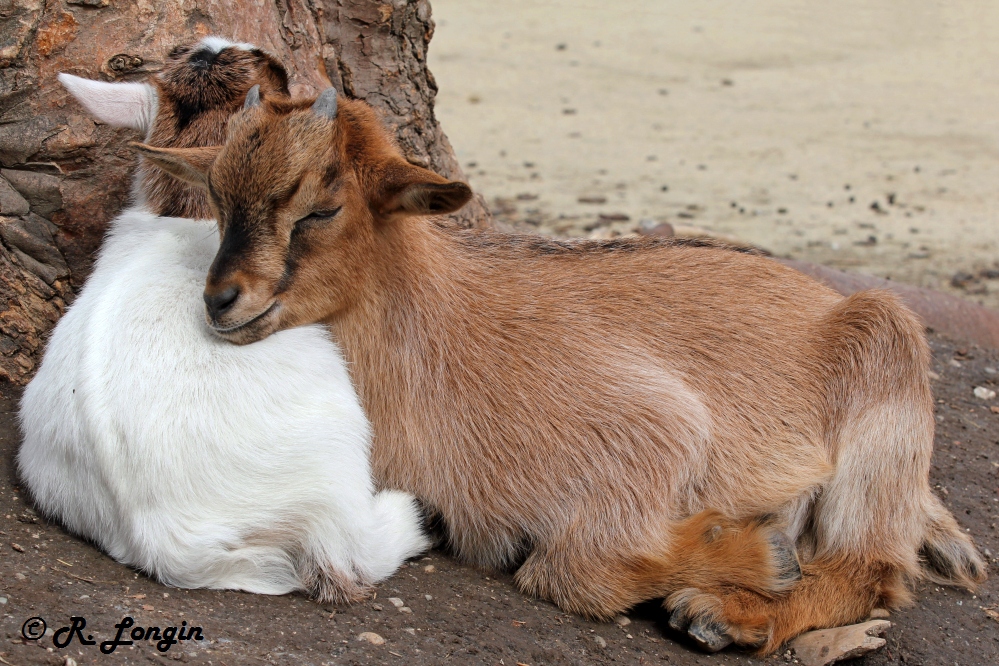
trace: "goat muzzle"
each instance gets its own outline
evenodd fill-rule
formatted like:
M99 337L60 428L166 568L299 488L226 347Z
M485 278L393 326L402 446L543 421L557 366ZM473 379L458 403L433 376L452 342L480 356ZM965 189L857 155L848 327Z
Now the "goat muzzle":
M240 293L240 289L238 285L231 285L219 291L210 291L206 289L203 296L209 318L213 322L218 321L221 316L232 309L239 297Z

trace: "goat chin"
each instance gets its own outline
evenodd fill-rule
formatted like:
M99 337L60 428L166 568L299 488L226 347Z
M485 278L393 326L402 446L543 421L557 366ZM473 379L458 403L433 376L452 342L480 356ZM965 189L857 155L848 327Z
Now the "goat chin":
M374 493L368 463L370 428L351 384L343 358L323 327L313 325L284 331L252 345L238 347L218 338L205 325L201 297L205 276L219 243L212 223L129 210L114 221L88 283L53 332L39 372L23 394L20 417L25 440L18 456L20 473L40 509L76 533L97 543L118 561L138 568L168 584L184 587L235 588L269 595L302 589L333 601L357 598L365 586L391 575L404 560L428 548L417 507L411 495L390 491Z

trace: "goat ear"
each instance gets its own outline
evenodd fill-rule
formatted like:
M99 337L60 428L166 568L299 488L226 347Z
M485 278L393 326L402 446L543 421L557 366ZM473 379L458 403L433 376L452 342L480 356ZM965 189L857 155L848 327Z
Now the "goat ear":
M392 165L384 172L380 191L372 208L381 216L440 215L450 213L459 209L471 199L472 193L468 185L462 182L450 181L426 169L406 163Z
M60 72L58 76L59 81L92 116L101 121L112 126L133 128L147 135L157 113L158 97L154 87L144 83L113 83L91 80Z
M186 148L162 148L134 142L129 144L140 154L156 166L180 180L207 190L208 186L207 175L210 168L221 149L221 146Z
M258 49L255 52L260 60L264 70L271 80L277 90L285 96L289 96L289 79L286 68L275 58L269 54Z

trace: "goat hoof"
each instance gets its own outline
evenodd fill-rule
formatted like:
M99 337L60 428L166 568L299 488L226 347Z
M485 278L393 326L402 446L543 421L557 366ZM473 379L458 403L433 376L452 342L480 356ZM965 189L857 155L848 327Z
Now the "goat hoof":
M727 632L724 625L702 615L693 620L686 633L701 650L710 653L718 652L732 643L733 639Z
M669 612L668 626L673 630L681 634L685 633L692 620L689 601L700 592L692 588L688 588L672 595L665 601L664 606Z
M772 548L776 579L780 587L785 588L791 586L802 578L801 570L795 546L789 537L781 531L775 530L769 535L768 540Z
M687 614L685 609L678 608L678 609L673 610L669 617L668 624L671 629L677 632L681 633L685 632L691 621Z

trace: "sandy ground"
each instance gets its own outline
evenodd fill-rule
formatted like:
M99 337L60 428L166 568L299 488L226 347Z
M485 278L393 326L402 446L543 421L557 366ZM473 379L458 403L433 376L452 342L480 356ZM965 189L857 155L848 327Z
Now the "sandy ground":
M869 5L849 0L827 7L805 2L527 2L435 1L439 30L430 52L440 88L438 112L476 188L486 195L504 220L546 233L613 236L659 220L710 227L784 254L946 289L999 306L996 254L999 238L988 209L999 173L998 126L992 115L998 105L999 4L883 0ZM438 550L406 566L365 601L351 606L328 606L294 595L276 598L221 591L185 591L164 587L121 565L32 512L12 470L19 439L15 417L17 391L0 386L0 665L189 662L203 664L502 664L794 664L789 652L762 661L736 649L705 657L671 637L655 604L642 606L617 623L590 623L517 593L508 574L471 570ZM921 584L914 606L892 615L887 647L860 664L984 666L999 663L999 417L970 393L975 385L998 387L999 353L964 348L933 336L938 428L931 483L990 558L992 578L975 594ZM98 643L113 638L113 625L127 615L143 626L203 626L205 641L186 641L159 653L149 642L121 647L108 657L95 645L53 646L51 631L83 616ZM34 615L46 619L50 632L39 640L24 640L21 626ZM384 644L358 640L364 631L378 633ZM389 598L400 598L409 612L398 610Z
M591 623L518 593L509 574L474 570L438 550L412 562L375 590L371 599L349 606L322 605L297 595L270 597L225 591L186 591L165 587L116 562L32 512L12 470L19 439L14 413L17 392L0 385L0 664L65 664L68 655L78 664L187 662L207 665L282 664L461 666L629 665L726 666L737 664L794 664L794 655L786 652L762 661L732 648L711 657L694 652L665 628L665 614L652 602L611 623ZM858 662L867 666L994 666L999 660L999 415L990 411L999 401L980 401L972 395L973 386L999 387L999 353L957 347L933 336L937 428L931 485L990 559L990 578L976 594L920 584L914 606L892 614L885 649ZM202 626L205 640L174 644L162 653L146 642L118 648L110 657L99 653L100 643L114 638L114 625L127 616L143 627ZM22 624L34 615L45 619L51 632L69 624L71 616L83 617L97 644L54 647L51 634L32 642L21 637ZM377 633L385 642L377 646L358 638L365 632ZM400 599L407 611L397 610L392 598Z
M430 51L430 66L440 86L437 112L474 186L504 218L545 233L610 235L631 232L646 219L696 225L740 237L779 254L951 291L999 308L999 223L999 39L999 3L970 0L843 0L832 4L794 0L631 0L622 3L587 0L434 0L437 29Z

